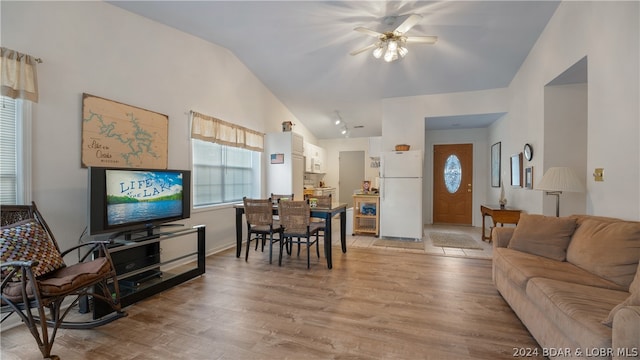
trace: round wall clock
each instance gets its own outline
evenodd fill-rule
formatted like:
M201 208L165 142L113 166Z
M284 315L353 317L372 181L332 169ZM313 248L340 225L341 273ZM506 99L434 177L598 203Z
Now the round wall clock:
M531 160L533 157L533 149L531 145L527 143L527 144L524 145L524 157L528 160L526 161L531 161Z

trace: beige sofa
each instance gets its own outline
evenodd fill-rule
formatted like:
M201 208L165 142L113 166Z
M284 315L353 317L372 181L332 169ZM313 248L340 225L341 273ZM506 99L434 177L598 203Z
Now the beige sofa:
M493 228L493 281L498 290L540 345L539 354L553 358L640 359L640 222L626 221L618 219L581 215L560 218L523 214L516 227Z

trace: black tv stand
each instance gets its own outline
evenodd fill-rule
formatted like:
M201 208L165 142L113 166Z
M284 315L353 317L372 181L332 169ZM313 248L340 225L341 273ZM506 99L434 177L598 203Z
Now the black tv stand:
M163 273L159 270L150 270L139 274L135 276L132 276L122 280L118 280L121 287L132 288L136 289L137 288L145 285L146 282L162 277Z
M122 308L201 275L205 273L205 225L200 225L168 232L153 232L157 227L150 229L145 228L135 231L130 231L118 233L110 237L112 244L107 248L115 266L121 298ZM167 255L163 252L161 257L161 244L166 241L173 241L175 238L186 243L196 240L197 244L197 252L180 253L174 256ZM93 298L93 318L98 319L113 311L108 305L101 301ZM185 248L192 248L191 244Z

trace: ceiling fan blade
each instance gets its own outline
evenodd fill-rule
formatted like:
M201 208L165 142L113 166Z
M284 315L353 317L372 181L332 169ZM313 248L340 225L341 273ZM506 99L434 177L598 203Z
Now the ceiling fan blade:
M383 36L383 34L363 27L357 27L353 30L372 36L377 37Z
M378 45L375 44L372 44L368 46L351 52L350 55L356 55L358 54L374 48Z
M434 44L437 42L438 38L437 36L415 36L411 37L407 37L406 40L407 43L417 43L430 44Z
M412 14L401 24L394 30L394 33L403 34L405 33L418 23L422 18L422 16L417 14Z

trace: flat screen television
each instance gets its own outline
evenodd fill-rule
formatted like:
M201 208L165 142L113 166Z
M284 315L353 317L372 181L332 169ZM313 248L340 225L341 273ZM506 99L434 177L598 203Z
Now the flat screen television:
M187 170L155 169L143 169L95 167L90 167L88 179L89 202L88 207L88 231L89 235L137 230L148 230L164 223L190 218L191 171Z

